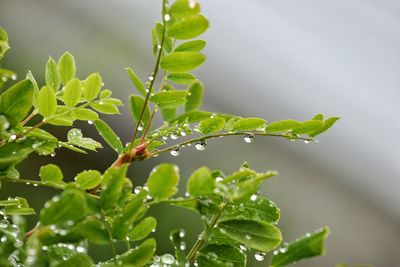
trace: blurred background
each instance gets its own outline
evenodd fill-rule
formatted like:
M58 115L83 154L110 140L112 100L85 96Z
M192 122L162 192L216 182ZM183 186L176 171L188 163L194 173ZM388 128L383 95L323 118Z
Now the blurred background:
M307 144L271 138L259 138L247 145L239 136L210 141L205 152L187 148L176 158L166 154L144 163L137 163L129 170L134 184L142 184L154 164L165 161L179 164L183 182L194 169L203 165L221 169L226 173L234 172L245 160L257 171L276 169L281 175L265 183L262 192L275 201L282 211L281 225L286 242L327 224L331 229L326 256L297 264L297 266L332 266L340 260L351 264L368 263L378 266L400 266L400 163L400 149L396 143L400 129L399 117L400 81L400 3L396 0L375 1L371 0L304 0L300 1L252 0L202 0L203 13L211 20L211 29L202 37L209 42L205 50L208 60L196 73L206 86L204 109L247 116L259 116L271 121L290 118L305 120L322 111L328 116L338 115L343 118L327 133L319 137L320 143ZM151 51L150 30L159 19L160 0L84 0L76 1L54 0L0 0L0 25L9 32L11 49L5 59L4 66L16 71L22 79L29 68L42 85L44 78L44 67L49 55L57 59L66 50L75 55L79 77L83 78L91 72L100 72L107 87L127 104L127 95L135 92L123 67L132 67L144 80L150 72L154 63ZM31 157L22 168L23 177L36 178L41 163L57 162L68 178L85 169L95 168L106 169L117 157L111 149L105 148L99 152L84 156L62 150L54 157ZM192 242L201 229L199 218L184 210L161 206L152 212L159 218L158 235L160 253L172 252L167 237L170 229L184 227ZM3 184L2 196L24 194L37 211L55 192L49 189L39 189ZM133 125L126 105L119 116L103 117L127 142L132 134ZM110 255L108 247L96 247L92 253L99 261ZM91 125L80 124L85 135L101 140ZM53 129L55 133L65 139L65 129ZM253 260L250 266L267 266L266 262L257 263Z

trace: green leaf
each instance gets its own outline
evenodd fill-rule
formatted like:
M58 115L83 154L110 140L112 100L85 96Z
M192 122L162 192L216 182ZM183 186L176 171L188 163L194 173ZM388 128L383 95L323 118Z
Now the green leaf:
M264 126L266 122L264 119L258 118L243 118L234 122L233 129L235 131L246 131L255 130Z
M255 250L263 252L268 252L274 249L281 243L282 239L281 233L279 229L273 225L267 223L248 220L230 220L228 221L220 222L218 225L219 231L224 235L235 241Z
M17 83L0 95L0 114L4 114L7 118L10 127L12 128L25 118L28 113L32 107L34 95L34 90L33 85L31 81L27 79Z
M147 237L150 233L156 229L157 223L156 219L153 217L146 217L138 224L132 229L129 235L130 242L131 241L136 241L141 240Z
M123 146L120 140L120 139L114 132L108 124L101 120L96 120L94 123L95 126L102 138L118 153L122 153L123 149Z
M88 170L80 173L75 177L76 185L80 188L85 190L94 188L100 184L101 184L102 180L102 176L101 176L100 172L99 172L95 170Z
M2 59L6 53L9 48L10 48L8 42L8 35L6 31L1 27L0 28L0 60L2 60Z
M67 135L68 141L69 144L72 145L87 149L89 150L96 151L97 148L102 148L101 144L98 142L90 138L83 137L83 135L80 129L74 128L69 131Z
M117 202L121 194L123 188L125 175L127 170L127 165L122 165L121 167L117 168L112 167L107 170L103 176L102 189L100 196L101 207L105 210L112 208Z
M242 219L262 222L273 223L278 223L280 216L280 211L274 203L268 199L264 197L256 195L253 195L249 201L243 203L237 204L231 203L226 206L222 215L219 221L223 221L235 219Z
M224 129L225 121L225 119L217 117L213 117L215 118L211 118L201 121L199 125L199 130L204 134L211 134L217 132L218 132Z
M69 81L75 77L76 68L75 67L75 60L73 56L69 52L65 52L61 57L58 62L58 68L62 84L66 85Z
M181 18L198 14L200 11L200 4L197 2L192 1L188 0L177 0L172 3L172 4L169 10L169 12L173 17L177 18Z
M105 99L111 96L112 95L112 91L108 89L105 89L101 91L100 94L99 98L101 99Z
M37 106L37 100L39 92L39 88L37 83L31 71L28 71L26 77L26 79L28 79L32 82L34 90L33 106L36 108Z
M301 123L301 125L297 127L292 130L292 134L307 134L315 132L323 127L323 122L319 120L312 120Z
M147 94L144 84L142 82L131 68L126 68L126 69L133 84L140 93L144 96L148 95Z
M109 243L109 238L107 230L103 222L95 218L88 218L81 222L76 225L71 231L72 234L80 235L86 238L91 242L95 243L96 244L105 244Z
M30 207L26 199L21 197L18 197L14 198L9 198L8 200L0 201L0 206L4 206L4 214L7 215L13 216L14 215L31 215L35 214L35 213L34 209L30 208Z
M163 120L169 122L173 120L175 118L176 114L176 108L172 108L166 109L167 108L164 108L160 109L162 117Z
M47 85L53 88L56 93L59 89L60 85L60 77L58 68L56 62L52 59L54 58L49 57L49 59L46 65L45 74L46 85Z
M203 86L201 82L195 82L189 87L188 92L191 94L187 97L187 101L185 105L185 111L187 112L191 111L196 110L201 106L203 98L203 90L204 92Z
M319 120L323 121L324 119L324 114L320 113L316 115L313 117L313 120Z
M154 253L156 250L156 241L153 239L147 239L138 247L134 249L131 249L124 253L125 254L120 255L119 260L120 261L127 266L133 266L138 267L147 266L148 263L152 260Z
M135 123L138 123L143 106L145 101L142 97L134 95L131 95L130 98L130 105L131 115ZM144 125L147 125L148 122L150 117L150 110L148 106L146 106L146 107L143 114L142 121Z
M177 84L183 84L183 85L192 83L193 82L197 79L193 74L187 73L172 73L167 76L167 79Z
M48 225L62 223L70 220L73 221L77 221L85 217L87 212L87 203L85 193L77 189L70 188L62 192L62 193L59 197L57 196L50 201L49 200L41 211L40 216L40 220L43 225Z
M37 103L37 107L40 114L44 117L49 117L55 113L57 108L57 101L55 93L53 89L49 86L43 86L39 92Z
M184 242L185 233L183 229L179 230L180 229L175 229L170 232L169 238L174 248L176 261L178 262L177 267L182 267L186 265L187 266L186 254L185 249L185 240Z
M331 117L329 118L323 122L323 126L320 128L312 132L308 133L309 136L313 137L318 135L326 131L333 126L333 125L336 121L340 119L340 117Z
M210 118L211 114L212 114L211 112L194 110L194 111L187 112L175 118L173 121L175 121L179 123L182 123L186 121L188 123L192 123L202 121L202 120Z
M136 221L139 217L143 215L147 209L144 205L144 200L147 194L144 190L138 194L134 195L134 196L122 209L115 218L113 222L112 229L112 233L113 237L119 240L124 240L126 237L134 221Z
M215 185L215 180L210 171L207 167L202 167L198 169L190 176L190 177L187 184L187 192L192 196L203 196L210 195L214 193Z
M183 18L183 19L176 22L171 26L168 29L168 36L170 36L177 39L184 40L190 39L198 36L205 32L208 28L209 26L209 22L204 16L200 15L194 15L192 16Z
M174 52L199 52L203 50L206 45L207 42L203 40L195 40L193 41L189 41L181 44L177 46L174 50Z
M192 70L196 68L200 65L205 62L206 57L202 54L195 52L174 52L170 54L163 57L160 64L163 69L170 72L174 73L178 73L187 72Z
M178 191L177 187L179 180L179 169L176 165L163 163L154 168L150 174L147 183L149 190L151 194L155 199L160 200L167 199L172 196Z
M238 248L234 246L230 245L225 245L209 244L201 249L197 258L200 267L232 266L233 267L245 267L247 260L246 254Z
M282 247L275 252L272 258L270 267L281 267L286 266L292 263L298 262L300 260L307 258L323 255L325 252L324 243L329 233L329 228L325 227L313 232L315 233L308 234L287 245Z
M165 92L160 92L150 97L150 101L155 103L161 108L166 108L170 109L171 108L175 108L185 103L186 101L186 97L189 93L186 91L167 91Z
M101 100L97 102L92 102L90 105L93 109L99 112L106 114L120 114L119 109L115 106L117 105L109 103L104 100Z
M84 96L86 100L90 101L96 98L98 95L101 89L102 85L102 79L99 73L94 73L90 75L89 75L85 82L84 87Z
M63 98L65 105L71 108L75 106L80 100L82 93L82 88L80 80L76 78L74 78L69 81L66 86L64 91Z
M279 121L273 122L267 125L265 129L266 132L286 132L298 127L302 124L301 123L295 120L283 120Z
M40 169L39 176L40 174L41 181L50 183L59 184L63 184L63 174L60 168L56 165L52 164L47 164L49 165L42 166Z
M69 267L73 266L86 267L91 267L93 266L93 262L91 258L88 255L84 254L75 254L71 256L66 260L54 266L59 267Z
M85 108L77 108L72 110L71 114L74 119L88 121L93 121L98 120L99 117L97 113L89 109Z

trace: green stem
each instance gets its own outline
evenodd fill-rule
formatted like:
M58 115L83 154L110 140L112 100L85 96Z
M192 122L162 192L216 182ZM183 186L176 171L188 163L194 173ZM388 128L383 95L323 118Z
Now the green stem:
M151 75L153 79L150 82L149 87L148 85L148 90L142 109L137 123L134 132L132 140L129 146L129 150L133 148L133 144L136 138L138 131L139 126L141 122L147 105L151 94L151 88L153 88L158 72L162 54L164 44L166 35L166 25L165 16L166 4L166 0L163 0L162 7L162 15L163 29L163 33L155 65L153 72ZM149 124L152 122L150 121L147 123Z
M109 239L112 252L113 256L113 258L115 266L118 266L118 263L116 250L112 235L111 229L109 224L104 213L102 213L102 217L104 221L105 226L108 234Z
M279 137L287 139L290 139L292 136L288 134L275 134L271 133L255 132L226 132L224 133L220 133L202 136L197 138L191 139L178 144L161 149L149 154L148 158L154 157L160 154L170 151L176 147L179 147L194 143L198 141L211 139L229 136L242 136L246 134L252 134L256 136L264 136ZM295 140L311 141L315 141L315 139L311 138L301 137L299 137Z

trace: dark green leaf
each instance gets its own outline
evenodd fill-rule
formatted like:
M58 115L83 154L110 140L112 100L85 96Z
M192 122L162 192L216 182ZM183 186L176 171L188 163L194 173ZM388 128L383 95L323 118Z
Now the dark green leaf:
M63 174L60 168L56 165L52 164L47 164L49 165L42 166L40 169L40 173L39 173L41 180L41 181L50 183L59 184L63 184Z
M85 190L94 188L95 187L102 183L102 178L101 173L95 170L88 170L80 173L75 177L75 180L78 187Z
M123 152L123 146L120 140L120 139L108 125L104 121L100 120L95 120L94 124L99 133L102 137L113 149L119 153Z
M169 109L164 108L160 109L162 117L164 121L168 121L168 122L173 120L175 118L176 114L176 108L171 108Z
M187 262L185 250L186 248L186 244L184 240L185 234L185 232L182 228L181 230L177 229L170 232L169 238L173 246L175 251L175 255L177 263L177 267L182 267L187 266Z
M107 170L103 176L102 189L100 196L100 200L102 208L105 210L112 208L117 202L121 194L123 188L125 175L127 170L127 164L117 168L112 167Z
M84 96L86 100L90 101L96 98L98 95L101 89L102 85L102 79L99 73L94 73L90 75L89 75L85 82L84 87Z
M206 45L207 42L203 40L195 40L193 41L189 41L181 44L177 46L174 50L174 52L199 52L203 50Z
M85 195L81 190L71 188L64 191L59 197L57 196L47 203L40 213L40 220L43 225L46 225L62 223L70 220L73 221L77 221L86 216L87 208L87 203Z
M238 248L231 245L223 245L211 244L204 247L199 251L199 255L197 259L200 267L232 266L233 267L245 267L247 260L246 254Z
M163 163L154 168L150 174L147 184L148 184L149 191L155 199L160 200L167 199L172 196L178 191L177 187L179 180L179 170L176 165Z
M59 89L60 85L60 77L57 65L53 58L49 57L49 59L46 65L45 74L46 85L47 85L53 88L56 93Z
M175 1L174 1L169 10L169 12L172 16L176 18L180 18L195 15L199 13L200 11L200 5L198 2L187 0L177 0Z
M313 137L320 134L324 132L333 126L333 125L336 121L340 119L340 117L331 117L329 118L323 122L323 126L320 128L312 132L308 133L309 135L309 136Z
M292 130L292 134L307 134L315 132L323 127L323 122L319 120L312 120L301 123L301 125L297 127Z
M177 84L183 84L183 85L192 83L193 82L197 79L196 78L193 74L187 73L172 73L167 76L167 79Z
M194 15L192 16L183 18L183 19L176 22L168 29L168 35L172 37L177 39L184 40L190 39L198 36L205 32L208 28L209 26L209 22L204 16L200 15Z
M206 57L202 54L195 52L175 52L163 57L161 61L161 67L165 70L170 72L177 73L187 72L192 70L196 68L200 65L205 62Z
M80 100L82 93L82 88L80 80L76 78L69 80L65 88L63 96L64 103L69 107L74 107Z
M268 132L284 132L289 131L300 126L301 124L301 123L295 120L283 120L279 121L273 122L267 125L265 129L267 133Z
M148 95L147 94L146 90L144 85L135 73L131 68L126 68L126 70L127 70L131 80L133 84L140 93L144 96Z
M91 242L98 244L105 244L109 243L109 238L106 227L105 227L104 223L99 220L95 218L89 218L77 224L72 230L72 233L80 235L86 238Z
M274 253L271 263L270 267L282 267L306 258L323 255L325 252L324 243L329 233L329 228L325 227L313 232L315 233L308 234L287 245L282 247Z
M156 250L156 241L153 239L147 239L138 247L134 249L131 249L124 253L125 254L120 255L119 260L120 261L127 266L132 266L139 267L146 266L150 262L153 257L154 253Z
M187 184L187 192L192 196L204 196L209 195L214 193L215 185L215 180L210 171L207 167L202 167L198 169L190 176L190 177Z
M135 123L138 123L143 106L145 101L142 97L134 95L131 95L130 98L130 108L132 117ZM146 107L143 114L142 121L144 125L147 125L148 122L150 117L150 110L148 106L146 106Z
M74 266L85 267L91 267L93 266L93 262L91 258L88 255L84 254L75 254L68 258L67 260L60 263L55 266L58 267L70 267Z
M151 232L155 230L157 223L156 219L153 217L146 217L138 224L132 229L129 235L129 239L132 241L136 241L141 240L147 237Z
M258 118L243 118L234 122L234 126L233 130L236 131L246 131L255 130L260 128L264 126L266 122L264 119Z
M218 132L224 129L225 121L225 119L217 117L213 117L215 118L211 118L201 121L199 125L199 130L204 134L211 134L217 132Z
M4 114L7 118L10 127L12 128L22 120L24 119L32 107L34 95L34 90L32 82L30 80L26 79L14 85L6 91L0 96L0 114Z
M44 117L49 117L55 113L57 108L57 101L55 93L53 89L52 88L48 86L43 86L39 92L39 93L37 101L37 107L40 114Z
M203 98L203 90L204 92L203 86L201 82L198 82L194 83L189 87L188 92L191 94L187 97L187 101L185 105L185 111L187 112L191 111L196 110L201 106Z
M60 76L61 81L65 86L68 82L68 81L75 77L76 68L75 67L75 60L73 56L69 52L65 52L61 57L58 62L58 68Z

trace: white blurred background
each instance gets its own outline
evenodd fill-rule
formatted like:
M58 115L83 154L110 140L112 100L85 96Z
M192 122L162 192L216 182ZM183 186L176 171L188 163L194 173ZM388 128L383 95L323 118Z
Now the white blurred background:
M265 184L263 191L281 207L285 241L289 241L304 233L325 225L331 228L327 256L301 263L296 266L331 266L340 261L354 263L368 263L378 266L400 266L400 148L397 143L400 132L400 89L400 2L396 0L375 1L371 0L303 0L299 1L289 0L202 0L203 13L211 20L211 29L202 37L209 42L205 50L208 60L196 73L206 86L205 108L220 112L228 112L246 116L261 116L270 121L290 118L305 120L322 111L328 116L338 115L343 118L327 133L321 136L318 144L293 143L269 138L257 138L253 144L245 144L239 137L210 141L206 151L196 152L189 148L184 150L178 159L165 155L156 160L178 162L185 175L204 164L214 168L221 168L227 173L236 170L244 160L257 170L277 169L281 175ZM29 68L39 79L43 79L44 67L49 55L57 58L66 50L74 54L78 65L78 74L82 78L91 72L99 71L108 87L127 104L126 97L134 91L123 67L132 66L142 78L146 77L154 65L150 47L150 29L159 18L160 0L83 0L77 1L55 0L0 0L0 25L9 32L11 49L4 62L6 67L16 70L21 78ZM132 131L131 120L126 106L122 115L107 121L128 140ZM167 216L163 219L173 226L173 217ZM264 262L253 266L267 266Z

